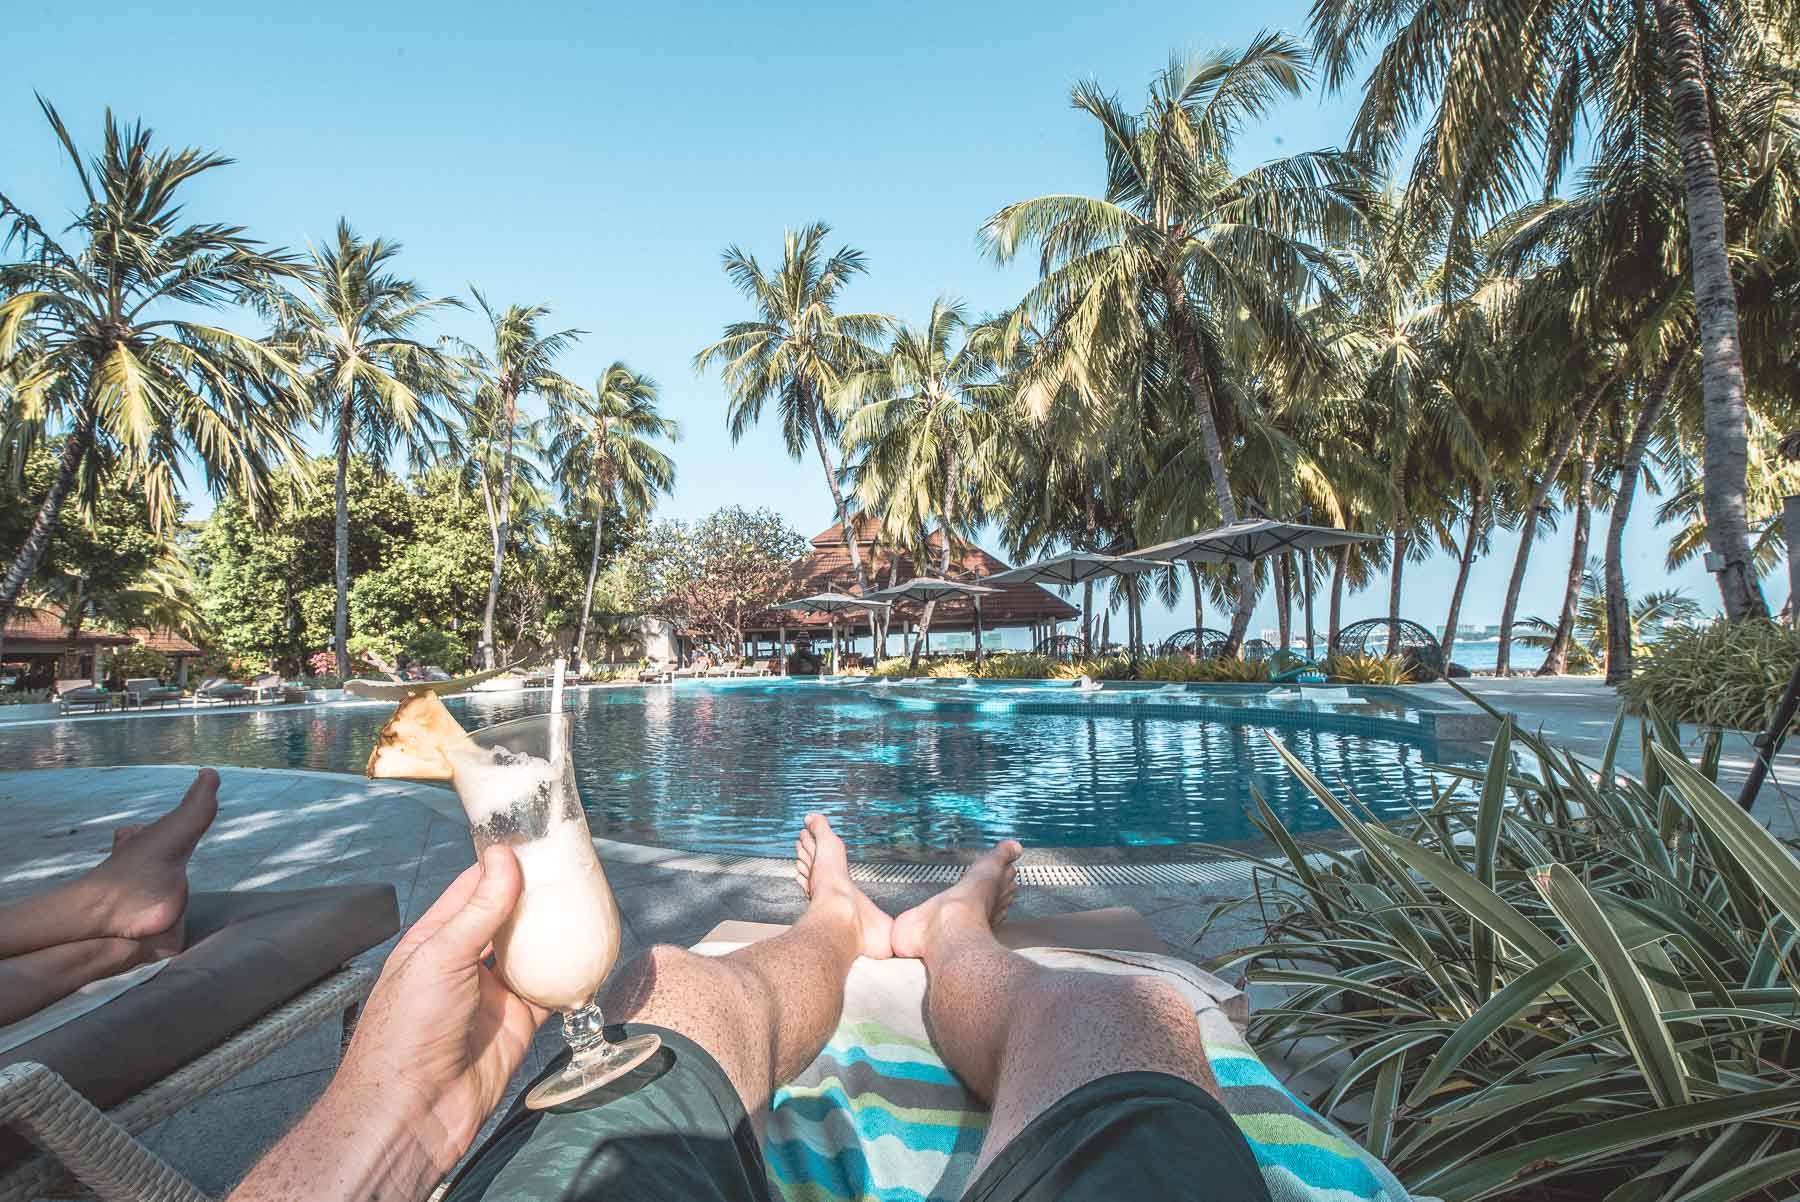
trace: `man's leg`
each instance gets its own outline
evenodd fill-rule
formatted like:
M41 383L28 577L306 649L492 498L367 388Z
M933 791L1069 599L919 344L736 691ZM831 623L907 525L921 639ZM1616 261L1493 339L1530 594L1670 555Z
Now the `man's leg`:
M199 840L216 816L219 778L215 771L203 768L177 807L142 829L123 828L115 837L113 854L86 875L0 909L0 959L95 939L160 940L180 924L187 900L186 864Z
M1035 1118L1081 1086L1115 1074L1140 1071L1172 1075L1193 1083L1216 1098L1219 1089L1206 1060L1191 1007L1171 986L1153 978L1053 970L1039 966L998 944L992 932L1011 900L1019 843L1007 840L970 867L958 884L894 920L893 954L923 959L928 975L926 1015L933 1040L951 1068L991 1105L992 1117L975 1172L977 1176Z
M817 1055L835 1028L842 1008L845 977L857 956L889 957L892 919L876 907L850 880L845 846L822 815L809 815L796 844L796 878L811 901L805 913L786 933L719 957L700 956L677 947L657 946L639 956L616 975L601 1004L607 1021L652 1024L681 1032L714 1056L752 1115L767 1104L775 1088L797 1075Z

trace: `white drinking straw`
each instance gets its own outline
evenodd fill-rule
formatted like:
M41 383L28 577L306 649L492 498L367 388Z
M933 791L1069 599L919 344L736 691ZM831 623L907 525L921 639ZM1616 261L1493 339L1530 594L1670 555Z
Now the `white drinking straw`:
M553 717L549 750L552 779L557 779L561 777L564 741L561 735L560 723L565 677L565 659L559 656L554 661L549 713Z

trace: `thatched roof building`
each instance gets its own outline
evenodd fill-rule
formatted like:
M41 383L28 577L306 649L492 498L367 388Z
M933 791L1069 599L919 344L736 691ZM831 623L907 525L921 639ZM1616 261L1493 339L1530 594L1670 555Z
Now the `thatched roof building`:
M1049 630L1055 623L1079 617L1079 609L1037 584L1007 584L982 599L981 617L983 629L1020 628ZM811 538L812 551L793 566L793 597L832 591L856 594L856 578L838 523ZM860 517L854 520L858 546L873 591L920 576L938 576L943 534L939 531L928 535L929 563L919 564L875 536L875 522ZM789 633L826 633L831 620L822 615L779 611L757 616L748 624L746 634L772 640L783 628ZM975 546L952 550L948 579L971 582L1007 569L1009 565ZM968 600L938 601L931 621L934 631L965 631L973 629L974 609ZM870 625L864 616L847 614L839 616L839 628L866 634ZM896 621L910 621L918 615L919 605L902 603L895 611Z

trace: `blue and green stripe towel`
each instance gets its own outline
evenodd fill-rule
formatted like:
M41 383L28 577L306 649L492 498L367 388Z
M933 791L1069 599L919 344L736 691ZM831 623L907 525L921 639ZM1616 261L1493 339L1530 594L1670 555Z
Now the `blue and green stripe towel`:
M774 1193L788 1202L953 1202L970 1180L988 1115L932 1048L923 1024L924 971L917 961L859 961L847 982L845 1008L839 1028L815 1062L776 1095L762 1144ZM1327 1120L1306 1106L1265 1066L1241 1035L1244 995L1182 960L1140 953L1036 949L1022 953L1051 967L1163 975L1190 999L1223 1100L1252 1147L1274 1202L1409 1202L1407 1192L1383 1165ZM696 950L724 951L714 944Z

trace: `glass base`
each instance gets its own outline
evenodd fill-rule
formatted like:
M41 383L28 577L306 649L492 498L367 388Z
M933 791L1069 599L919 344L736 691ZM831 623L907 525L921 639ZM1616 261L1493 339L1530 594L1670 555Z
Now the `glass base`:
M602 1042L588 1051L576 1053L560 1073L541 1082L526 1095L525 1107L532 1110L544 1109L570 1101L614 1080L642 1064L663 1047L660 1037L654 1034L639 1034L615 1043Z

